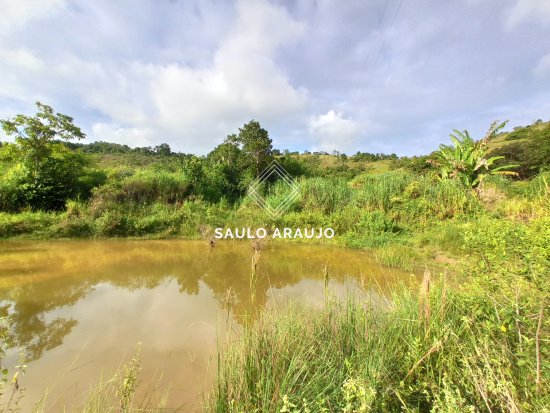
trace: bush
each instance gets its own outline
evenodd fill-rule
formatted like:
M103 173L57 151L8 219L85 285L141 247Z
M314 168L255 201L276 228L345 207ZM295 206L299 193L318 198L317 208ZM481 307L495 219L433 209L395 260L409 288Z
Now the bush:
M354 204L361 208L369 210L381 209L387 213L392 207L397 196L401 196L407 185L413 181L414 175L402 172L389 172L387 173L373 175L365 174L359 176L351 181L351 186L356 189L354 196Z
M519 166L516 170L521 178L530 178L541 172L550 170L550 123L547 122L518 129L507 136L507 140L512 140L512 142L496 149L491 152L489 156L504 156L506 160L500 160L496 162L496 166L506 163L518 164ZM518 139L523 139L520 141L515 141Z
M95 236L94 229L94 223L87 217L82 217L70 216L58 223L52 230L54 234L53 235L60 238L89 238Z
M44 231L51 226L59 221L60 217L58 214L42 212L24 212L17 214L0 213L0 238L15 236L34 233Z
M100 215L94 222L94 229L97 234L101 236L111 237L124 236L129 236L134 234L134 228L133 221L127 213L116 210L107 210Z
M486 217L464 225L464 247L469 253L474 255L477 259L475 272L495 280L494 288L501 288L505 285L513 285L506 282L502 277L516 276L517 281L522 278L547 291L549 287L545 282L550 264L550 217L546 216L524 223L505 220Z
M16 212L21 210L25 205L25 199L18 182L17 178L13 176L13 171L10 177L10 175L5 176L4 178L0 179L0 211L11 212Z
M100 169L84 169L83 174L78 177L76 191L76 196L83 200L87 200L92 196L92 192L94 188L104 185L107 181L107 176L106 172Z
M15 212L29 206L32 210L53 211L59 211L64 208L66 200L75 197L78 193L78 180L81 175L85 162L84 158L78 153L72 152L61 144L52 145L52 151L50 156L37 165L33 173L23 164L17 164L10 169L5 176L0 179L0 210Z
M142 204L151 204L155 202L159 202L170 204L181 203L190 195L190 184L182 174L166 172L155 172L147 170L141 171L130 176L125 176L118 182L113 182L93 189L91 204L94 210L97 209L101 210L111 204L127 204L131 203Z

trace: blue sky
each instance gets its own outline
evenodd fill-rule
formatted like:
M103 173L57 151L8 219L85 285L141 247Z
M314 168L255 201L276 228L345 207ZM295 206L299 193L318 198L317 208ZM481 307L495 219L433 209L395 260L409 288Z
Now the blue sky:
M393 152L401 155L424 154L446 141L453 128L466 129L480 137L494 119L509 120L509 128L550 117L550 0L468 0L456 1L414 0L220 1L0 0L0 118L33 112L36 99L53 106L57 111L73 116L91 140L105 140L143 147L168 142L175 150L204 154L253 117L268 129L276 147L303 150Z

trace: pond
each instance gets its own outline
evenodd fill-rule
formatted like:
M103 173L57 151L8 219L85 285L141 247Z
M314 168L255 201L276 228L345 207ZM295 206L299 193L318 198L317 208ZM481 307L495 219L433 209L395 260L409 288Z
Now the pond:
M104 240L100 241L9 241L0 243L0 315L10 315L14 341L21 348L25 348L28 368L21 382L25 389L21 403L22 411L30 411L33 404L47 393L45 405L50 412L77 402L101 376L107 377L133 356L137 342L141 343L141 360L140 389L149 389L157 382L170 387L168 407L182 407L182 411L198 411L215 374L216 349L229 336L234 336L247 317L252 318L265 306L284 304L290 300L305 301L311 305L322 305L326 296L325 279L328 272L330 293L341 297L352 292L379 301L398 281L412 281L412 274L379 266L367 252L333 247L274 241L263 245L259 253L257 282L250 283L252 262L255 251L248 242L220 241L213 247L204 241L174 240ZM3 361L4 366L11 367L18 363L18 353L11 349Z

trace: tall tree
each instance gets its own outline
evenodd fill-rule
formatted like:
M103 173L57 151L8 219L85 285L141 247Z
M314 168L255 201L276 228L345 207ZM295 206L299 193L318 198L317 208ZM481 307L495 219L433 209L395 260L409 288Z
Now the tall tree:
M0 120L0 124L7 135L15 135L15 143L8 145L0 151L0 157L11 160L11 167L4 176L0 176L0 184L4 187L4 191L0 192L0 210L16 211L22 208L29 207L35 210L60 210L64 208L66 200L78 195L81 188L79 179L82 175L86 160L81 153L70 149L56 139L62 140L81 139L85 137L80 128L74 125L71 117L56 112L49 106L37 102L38 111L35 116L30 116L19 114L12 120L8 119Z
M161 143L161 144L154 147L153 150L157 155L168 156L170 156L172 153L170 146L166 143Z
M29 116L21 114L16 115L13 120L6 119L0 121L3 130L9 136L15 135L15 139L25 158L25 163L31 172L32 176L36 177L41 163L48 158L52 150L52 143L54 139L68 140L85 138L85 134L78 127L73 124L73 118L69 116L54 112L54 110L49 106L36 101L38 112L33 116Z
M234 138L241 147L244 153L250 161L256 175L257 177L273 158L273 151L272 142L266 129L263 129L257 121L252 120L241 128L239 128L239 134Z

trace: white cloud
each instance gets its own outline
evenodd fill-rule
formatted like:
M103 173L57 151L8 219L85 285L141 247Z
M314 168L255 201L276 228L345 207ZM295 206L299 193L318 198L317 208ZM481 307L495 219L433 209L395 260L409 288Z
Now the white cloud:
M233 129L253 117L263 120L268 120L287 115L302 109L306 101L306 92L293 87L275 62L272 55L277 48L299 36L302 31L301 26L290 18L285 11L262 1L246 2L242 1L237 6L238 16L234 26L215 54L212 66L204 69L196 69L174 64L156 68L153 77L151 87L154 103L159 112L159 121L173 128L178 128L202 135L201 129L211 130L216 124L226 126L231 125Z
M166 142L179 151L205 153L253 117L269 130L276 146L294 150L313 149L380 152L423 153L437 147L454 127L482 134L494 118L509 119L511 125L547 116L547 91L550 86L550 49L542 39L550 37L550 1L518 0L471 0L461 3L443 1L435 11L431 0L418 0L414 7L405 1L397 14L399 2L371 1L353 1L346 8L334 0L314 2L284 2L277 0L234 0L138 1L130 8L122 2L96 0L92 2L0 0L0 118L18 113L32 113L34 101L39 100L73 117L92 139L112 140L142 146ZM506 30L495 22L495 10L501 10ZM448 30L460 24L461 30Z
M0 46L0 72L3 78L0 82L0 97L5 96L10 96L22 99L28 96L28 88L33 82L33 77L40 76L45 69L45 66L42 60L32 53L24 49L2 49Z
M550 78L550 52L542 57L536 66L533 70L534 74L538 77L546 77Z
M538 20L544 24L550 25L550 1L546 0L517 0L514 6L508 11L506 18L506 26L509 28L513 28L522 23L530 22L534 20Z
M302 25L293 20L284 9L263 1L243 1L236 4L236 18L231 28L213 53L210 63L202 67L190 66L180 61L166 64L154 61L94 60L74 54L66 54L54 61L46 55L41 58L24 49L8 50L0 48L0 68L6 77L11 77L13 81L0 83L0 96L22 99L28 98L31 89L35 99L55 94L54 89L61 90L84 103L87 107L101 114L104 119L93 124L89 133L90 139L115 140L132 145L146 145L159 140L170 142L173 146L185 151L205 152L213 148L226 135L253 117L261 122L275 120L302 111L307 101L306 91L292 86L276 61L275 54L278 48L293 41L303 33Z
M65 0L0 0L0 34L4 34L16 29L23 27L31 21L55 15L59 10L63 8L65 4Z
M92 135L100 138L103 137L108 136L110 140L119 143L128 145L132 147L141 146L141 147L153 145L152 137L154 137L153 131L142 128L123 127L110 123L109 124L103 123L95 123L92 127Z
M360 132L360 125L354 120L345 118L342 114L333 110L329 110L326 114L321 115L311 118L309 122L309 131L315 143L313 149L326 151L330 152L334 150L344 151L348 151L352 150Z

